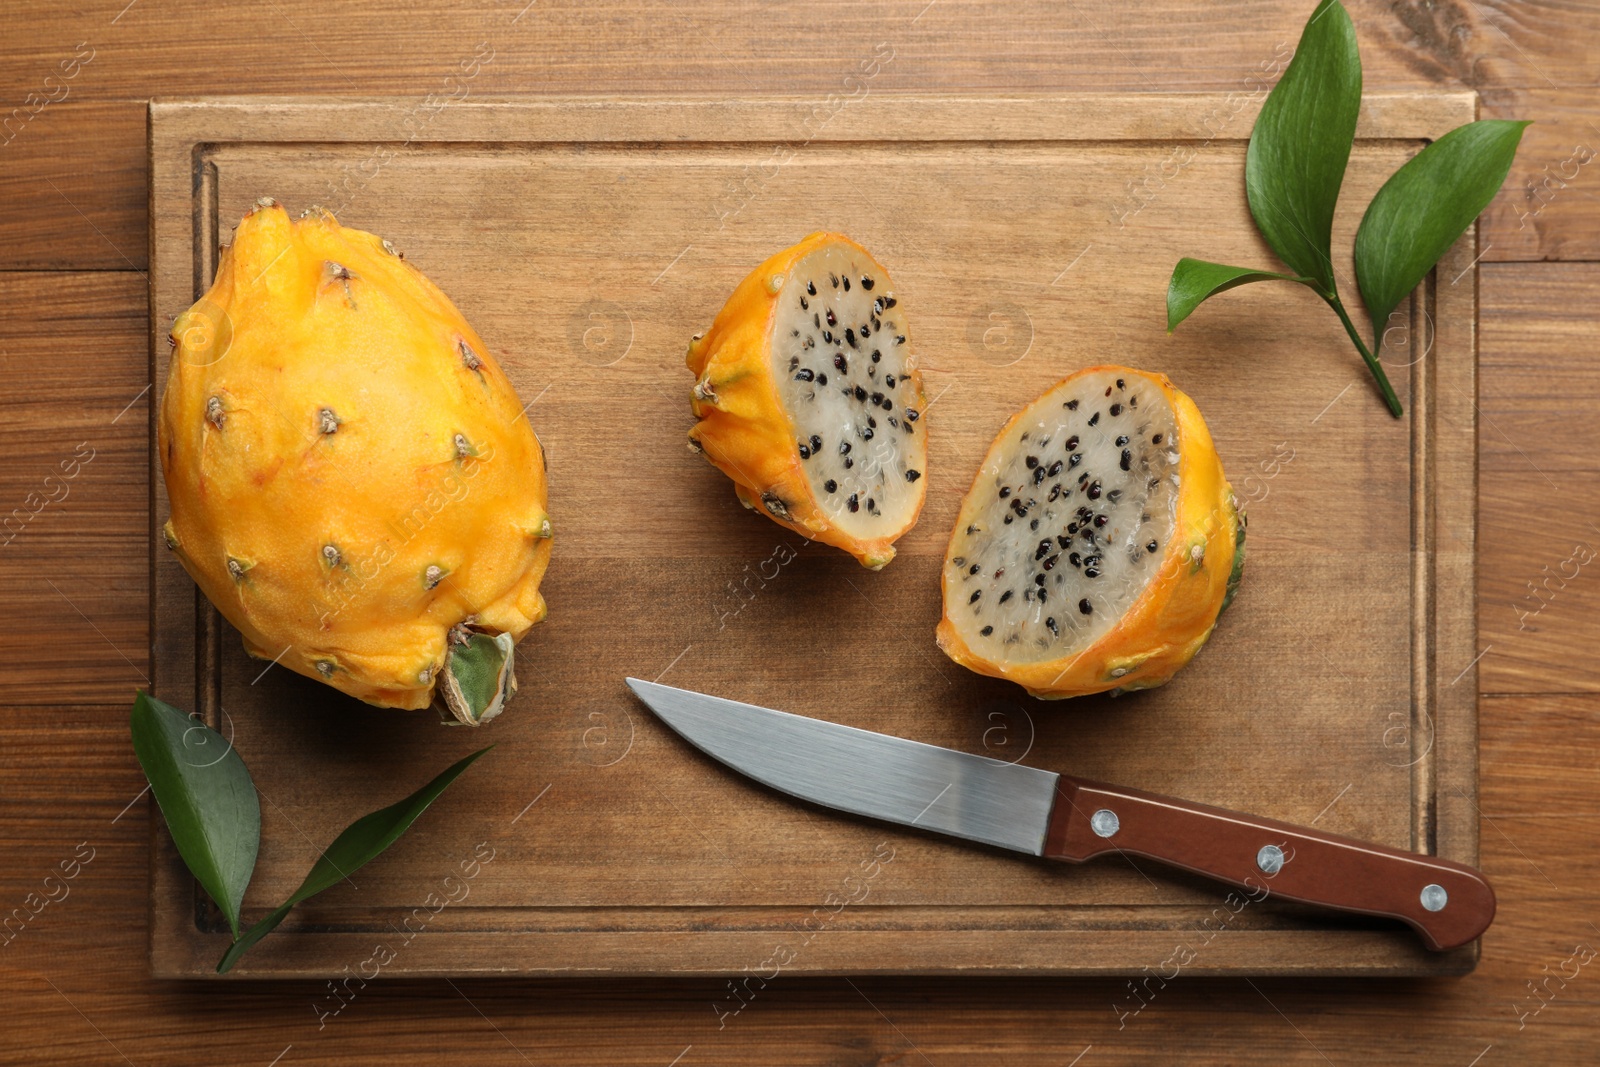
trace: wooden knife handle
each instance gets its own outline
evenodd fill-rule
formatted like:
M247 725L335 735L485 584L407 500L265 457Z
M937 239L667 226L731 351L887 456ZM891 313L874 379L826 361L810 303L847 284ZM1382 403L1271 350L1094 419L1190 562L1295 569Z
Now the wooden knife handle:
M1135 854L1263 894L1336 909L1401 919L1415 928L1430 948L1444 951L1478 938L1493 920L1496 904L1494 892L1480 873L1464 865L1196 803L1105 784L1062 777L1048 826L1043 856L1075 862L1118 850Z

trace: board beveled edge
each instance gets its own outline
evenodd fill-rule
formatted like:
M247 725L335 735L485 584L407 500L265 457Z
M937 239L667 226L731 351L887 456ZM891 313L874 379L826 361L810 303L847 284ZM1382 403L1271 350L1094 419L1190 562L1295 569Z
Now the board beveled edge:
M1413 774L1413 846L1462 862L1478 861L1476 628L1477 390L1477 225L1442 259L1413 308L1413 328L1431 314L1433 343L1411 390L1426 406L1413 441L1413 530L1429 548L1413 576L1427 592L1424 654L1414 673L1411 745L1427 775ZM396 139L408 108L405 99L224 97L153 100L147 109L150 180L150 371L155 398L164 392L167 373L164 308L187 306L202 290L217 249L200 149L224 138L264 143L370 143ZM1225 93L1119 94L1072 93L998 97L869 95L837 113L816 141L1178 141L1199 139L1190 117L1230 103ZM737 99L566 97L453 103L418 139L432 143L605 141L756 142L793 140L795 109L816 105L804 96ZM1163 906L1161 929L1119 928L1115 947L1107 950L1102 930L1006 931L973 926L940 934L938 954L894 931L834 931L826 947L788 970L801 974L1006 975L1092 976L1131 973L1134 959L1164 959L1183 930L1197 928L1206 908ZM440 931L391 973L407 976L717 976L767 958L773 932L481 933ZM1360 929L1242 930L1184 971L1198 975L1438 976L1468 974L1479 959L1481 941L1447 953L1426 953L1405 933ZM168 513L155 441L159 402L150 405L152 692L183 707L215 707L215 659L197 650L209 609L180 567L161 567L159 531ZM156 978L210 977L229 939L201 929L198 890L157 818L151 818L150 963ZM1475 92L1372 92L1364 98L1357 139L1430 139L1478 115ZM330 960L364 960L378 930L298 932L289 927L235 971L237 978L324 977ZM507 951L507 937L528 938L530 953L543 961L507 967L481 962ZM1440 447L1440 427L1466 428L1472 448ZM671 954L679 965L639 963L645 951ZM181 261L169 251L192 249Z

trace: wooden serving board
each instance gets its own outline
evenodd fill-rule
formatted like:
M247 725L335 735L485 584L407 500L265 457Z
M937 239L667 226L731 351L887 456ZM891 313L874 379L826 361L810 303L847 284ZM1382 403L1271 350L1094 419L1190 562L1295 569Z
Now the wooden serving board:
M1391 420L1334 316L1298 286L1251 285L1214 300L1168 337L1163 293L1179 256L1272 266L1246 212L1241 164L1259 96L1183 95L915 98L858 91L816 100L543 99L496 102L219 99L152 104L152 377L163 388L171 323L207 286L232 226L256 197L335 208L344 223L385 235L455 300L515 381L548 452L556 548L545 588L551 615L520 646L521 691L505 716L479 731L441 728L430 714L375 710L245 654L156 537L167 510L159 476L152 478L153 659L158 694L217 723L249 763L263 796L263 852L245 907L252 920L292 892L318 852L351 818L396 799L475 746L498 743L388 854L300 909L233 972L245 976L729 974L751 984L792 973L1017 973L1444 974L1470 970L1477 946L1431 955L1402 927L1267 901L1239 908L1215 885L1126 858L1065 867L828 813L769 793L695 753L629 696L625 674L1302 823L1471 863L1477 856L1474 587L1476 283L1472 233L1449 253L1392 332L1386 360L1408 415ZM954 666L934 646L939 570L949 524L989 440L1009 414L1070 370L1105 360L1165 371L1204 411L1251 525L1244 588L1202 655L1165 689L1049 705ZM770 253L824 227L853 234L894 273L932 402L927 508L888 569L874 574L739 507L726 478L690 452L686 347L748 270ZM1361 209L1386 176L1428 139L1475 116L1470 93L1375 94L1365 102L1335 241L1348 249ZM155 820L151 958L156 976L209 976L229 939Z

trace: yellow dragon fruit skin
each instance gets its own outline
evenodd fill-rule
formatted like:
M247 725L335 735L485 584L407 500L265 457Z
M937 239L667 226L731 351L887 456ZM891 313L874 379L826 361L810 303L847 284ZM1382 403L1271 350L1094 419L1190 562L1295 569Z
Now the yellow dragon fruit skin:
M159 416L158 445L171 511L165 539L197 584L243 636L246 650L380 707L421 708L430 704L453 626L520 638L547 613L538 588L550 556L545 459L514 390L479 337L441 291L376 235L344 228L329 214L315 210L293 222L277 203L263 199L240 223L210 291L173 329L174 357Z

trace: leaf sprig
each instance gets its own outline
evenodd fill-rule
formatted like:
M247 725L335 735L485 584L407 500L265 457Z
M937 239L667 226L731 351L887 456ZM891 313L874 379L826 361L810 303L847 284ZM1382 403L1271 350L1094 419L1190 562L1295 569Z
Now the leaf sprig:
M241 935L239 921L241 904L255 865L260 841L260 812L256 788L245 764L228 739L178 709L144 693L138 693L130 718L135 752L184 862L225 915L235 939L216 968L224 974L257 942L278 926L294 906L340 881L388 849L469 765L495 746L491 745L456 762L406 799L353 821L322 853L298 889L285 902Z
M1353 253L1357 281L1374 330L1370 350L1346 310L1337 290L1332 257L1332 220L1354 139L1363 76L1352 20L1338 0L1321 0L1304 30L1292 61L1267 99L1253 129L1246 158L1246 193L1256 229L1293 274L1237 267L1185 257L1174 268L1167 295L1169 333L1212 295L1244 284L1278 279L1309 286L1336 314L1373 375L1390 412L1398 418L1404 411L1378 358L1388 318L1487 205L1504 182L1527 121L1482 120L1459 127L1429 145L1390 177L1369 205L1358 230Z

